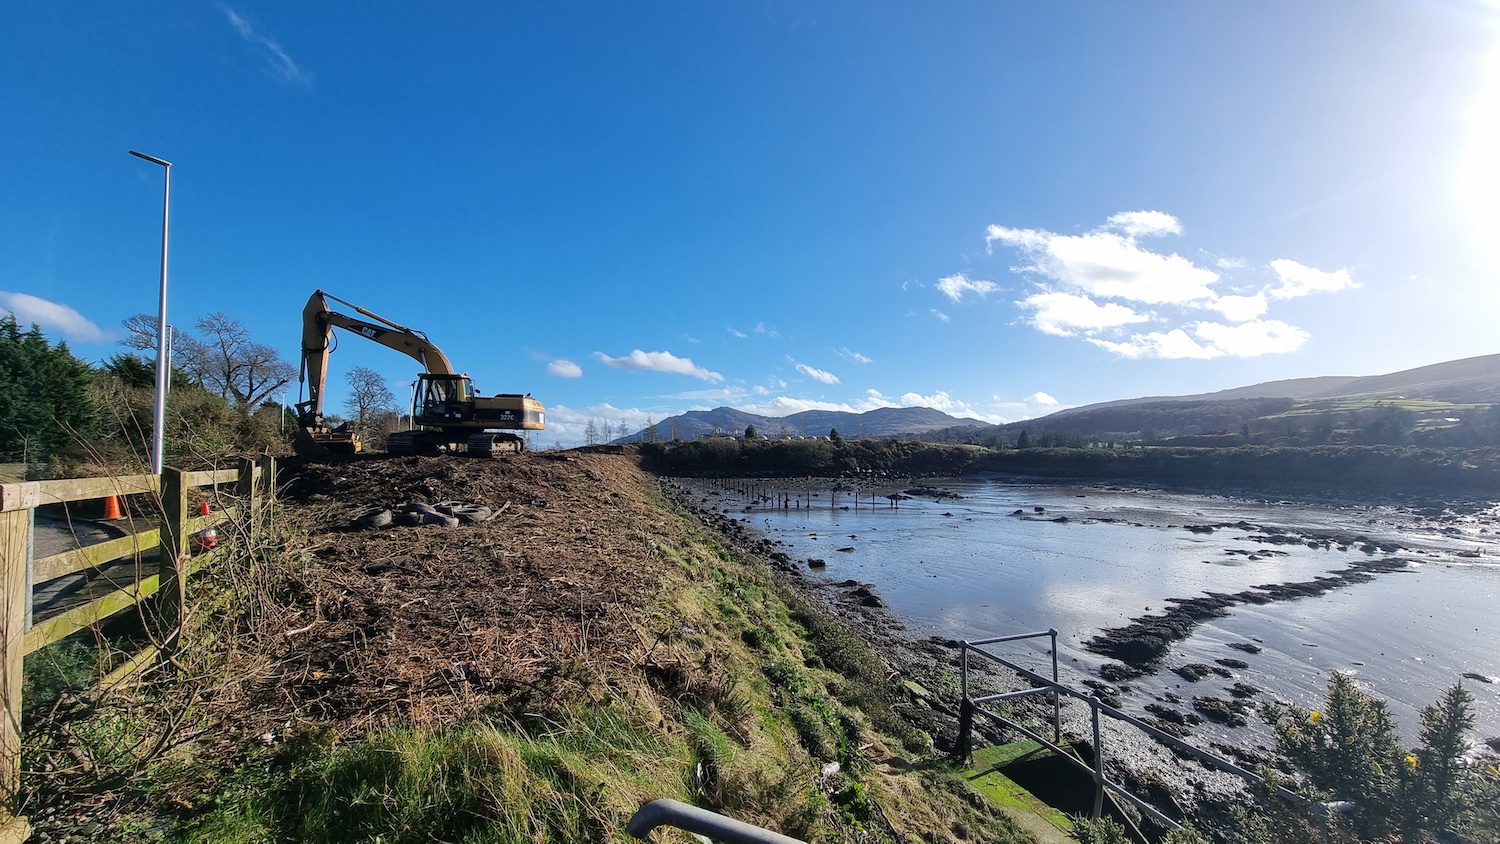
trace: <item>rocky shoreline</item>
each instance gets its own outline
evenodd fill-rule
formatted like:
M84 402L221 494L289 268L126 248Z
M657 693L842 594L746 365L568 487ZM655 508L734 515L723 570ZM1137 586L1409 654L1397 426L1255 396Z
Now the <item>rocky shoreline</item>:
M894 680L899 677L901 698L891 706L905 720L932 737L935 752L946 756L957 748L960 702L960 643L940 637L914 639L877 593L874 585L851 580L819 579L808 572L816 567L816 560L799 561L781 549L781 544L762 535L748 519L727 515L714 509L714 500L697 497L692 491L665 478L661 482L668 499L747 553L764 560L790 588L853 628L891 667ZM1227 806L1246 798L1242 781L1184 758L1139 730L1106 720L1107 768L1113 777L1178 817L1212 825L1222 821ZM970 684L975 693L990 694L1026 688L1019 675L981 660L970 661ZM1062 711L1064 737L1089 753L1086 739L1091 729L1087 705L1066 701ZM1041 695L1012 703L1011 716L1039 724L1051 721L1050 698ZM975 735L980 743L999 744L1019 738L982 718L975 721ZM1108 684L1098 683L1095 692L1108 704ZM1188 715L1184 720L1201 722L1200 716Z

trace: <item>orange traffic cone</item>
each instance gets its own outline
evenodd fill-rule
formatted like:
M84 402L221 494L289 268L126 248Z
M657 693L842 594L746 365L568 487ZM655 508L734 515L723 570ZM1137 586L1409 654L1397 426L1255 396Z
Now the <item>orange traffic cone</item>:
M104 499L104 520L114 520L122 518L121 507L117 496L106 496Z
M205 516L209 515L210 511L209 503L206 501L200 503L199 514L201 516Z

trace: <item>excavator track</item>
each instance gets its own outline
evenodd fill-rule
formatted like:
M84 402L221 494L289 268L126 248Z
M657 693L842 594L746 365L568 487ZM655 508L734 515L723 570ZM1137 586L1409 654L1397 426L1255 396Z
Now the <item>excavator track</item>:
M518 453L524 449L524 440L520 437L512 434L483 432L469 436L467 443L467 453L469 457L484 458L492 458L504 453Z

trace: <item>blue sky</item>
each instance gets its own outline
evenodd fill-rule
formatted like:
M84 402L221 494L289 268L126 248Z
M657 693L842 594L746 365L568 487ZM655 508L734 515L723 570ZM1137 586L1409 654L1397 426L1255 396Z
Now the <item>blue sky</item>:
M992 421L1023 419L1067 406L1135 396L1193 393L1288 377L1371 374L1500 351L1500 166L1500 6L1485 2L1023 3L1015 2L269 3L75 4L8 2L0 50L0 305L96 362L117 352L123 318L156 309L162 169L127 154L133 148L173 161L170 318L179 325L221 310L295 361L303 302L318 287L429 334L485 392L530 391L550 408L545 444L578 442L587 418L632 423L725 404L777 416L803 409L919 404ZM347 335L332 359L332 402L349 367L376 368L399 394L416 370L409 359Z

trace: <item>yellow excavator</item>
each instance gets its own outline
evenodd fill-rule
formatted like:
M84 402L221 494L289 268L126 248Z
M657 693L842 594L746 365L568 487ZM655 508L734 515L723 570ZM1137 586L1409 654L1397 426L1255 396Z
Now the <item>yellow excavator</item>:
M421 332L401 325L317 289L305 306L300 377L306 382L308 399L297 404L299 427L296 443L297 454L308 456L360 452L362 445L347 423L331 430L324 424L323 409L329 355L333 348L333 329L337 327L403 353L419 361L426 371L418 375L411 414L414 429L387 435L387 452L394 454L429 454L462 453L480 458L524 449L524 439L511 431L539 431L545 429L544 406L526 394L478 395L468 375L456 372L445 354ZM360 319L330 310L329 299L369 319Z

